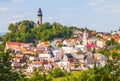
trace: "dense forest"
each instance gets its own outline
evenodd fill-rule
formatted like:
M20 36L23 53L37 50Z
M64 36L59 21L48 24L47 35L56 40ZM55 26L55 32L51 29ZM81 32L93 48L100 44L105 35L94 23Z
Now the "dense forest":
M11 23L8 28L9 32L7 33L2 37L3 41L11 41L26 42L24 43L29 42L33 43L38 40L43 41L49 41L47 40L51 41L55 39L56 38L61 38L63 39L71 37L72 33L72 28L70 27L64 26L60 24L55 22L51 24L48 22L45 23L41 25L37 26L33 21L26 20L19 22L15 24Z

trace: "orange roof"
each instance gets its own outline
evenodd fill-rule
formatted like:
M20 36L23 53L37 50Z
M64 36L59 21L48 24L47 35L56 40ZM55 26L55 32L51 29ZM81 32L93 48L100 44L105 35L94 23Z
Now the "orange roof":
M71 62L73 63L70 63L70 66L75 66L75 63Z
M50 63L54 62L52 60L48 60L49 64Z
M15 60L20 60L22 58L16 57Z
M43 42L45 46L46 45L47 45L51 44L48 42Z
M90 33L93 34L93 35L98 33L95 31L94 31Z
M41 61L35 61L32 63L37 64L43 64L43 62Z

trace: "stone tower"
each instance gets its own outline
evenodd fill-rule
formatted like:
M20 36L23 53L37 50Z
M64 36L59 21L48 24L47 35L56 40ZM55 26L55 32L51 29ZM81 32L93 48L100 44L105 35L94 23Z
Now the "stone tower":
M39 8L37 16L38 16L38 20L37 24L40 25L42 24L42 13L41 8Z

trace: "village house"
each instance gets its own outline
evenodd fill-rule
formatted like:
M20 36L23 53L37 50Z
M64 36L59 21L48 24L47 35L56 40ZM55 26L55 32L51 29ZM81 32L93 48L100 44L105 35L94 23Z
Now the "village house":
M39 60L41 61L33 61L32 63L32 67L36 67L36 68L44 66L43 65L43 61Z
M68 53L64 55L63 58L63 62L74 62L75 58L71 55L73 54Z
M11 65L12 69L18 69L22 68L22 64L18 62L12 62Z
M39 54L39 56L38 57L42 60L49 60L51 58L51 54L43 53L45 54Z
M55 47L58 47L59 44L64 45L63 40L61 39L57 39L55 42Z
M69 47L76 45L75 44L75 39L67 39L63 41L63 44Z
M42 52L38 54L38 57L44 60L46 60L52 58L53 56L52 50L48 48L44 49L41 51Z
M62 59L63 53L62 49L58 48L60 49L57 49L53 50L53 53L55 61L58 61Z
M72 47L62 47L62 48L64 52L64 54L69 53L74 54L78 51L74 48Z
M26 58L24 54L17 54L13 60L15 61L13 62L25 63L26 63Z
M75 49L78 50L82 50L80 51L86 52L87 50L86 46L84 45L75 45Z
M83 38L79 37L75 39L75 45L83 44L82 43L82 39Z
M96 46L99 46L97 47L102 48L106 46L106 41L102 39L96 41Z
M97 38L95 37L91 37L93 38L88 38L87 43L88 44L96 44Z
M116 41L114 42L120 43L120 36L118 35L112 35L111 39L112 38Z
M26 70L26 72L31 73L33 73L35 71L35 67L33 66L29 66Z
M58 65L61 69L65 69L68 70L66 69L70 67L70 62L64 62L60 61L59 63L58 61Z
M21 52L24 54L36 54L36 47L31 43L27 43L21 47Z
M25 43L13 42L7 42L6 45L6 49L12 49L10 50L20 49L22 45L23 46Z
M50 43L49 41L44 41L46 42L41 42L40 44L46 47L47 47L51 44Z

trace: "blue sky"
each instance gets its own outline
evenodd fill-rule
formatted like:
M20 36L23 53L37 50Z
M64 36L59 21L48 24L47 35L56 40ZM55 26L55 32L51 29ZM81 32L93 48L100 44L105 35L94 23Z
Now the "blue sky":
M109 32L112 30L117 30L120 26L120 0L0 0L0 32L7 32L7 28L8 26L11 22L14 23L23 20L28 20L26 19L32 20L35 22L37 22L37 14L38 8L42 8L43 16L43 22L58 22L64 25L71 26L76 26L82 28L87 27L87 28L99 31Z

